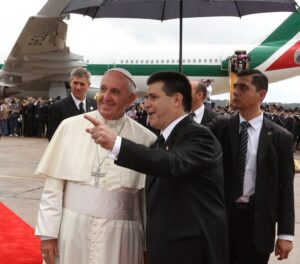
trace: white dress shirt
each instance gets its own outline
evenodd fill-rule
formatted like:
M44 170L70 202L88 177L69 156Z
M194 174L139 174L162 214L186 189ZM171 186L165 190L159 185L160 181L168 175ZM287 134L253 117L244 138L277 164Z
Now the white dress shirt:
M83 103L83 107L85 112L87 112L86 109L86 96L83 101L78 100L75 96L74 98L74 96L71 92L71 95L79 111L80 109L79 103L80 104L82 101Z
M204 101L206 103L211 103L211 99L212 91L213 89L211 85L210 85L206 87L206 97Z
M243 191L243 195L237 199L237 202L241 202L248 203L251 195L255 193L256 172L257 166L257 155L259 139L263 123L263 112L260 115L248 121L251 125L248 129L248 141L246 159L246 166L245 171ZM290 235L278 234L278 238L280 239L292 241L294 237ZM246 121L240 114L240 123Z
M194 111L195 115L193 118L195 121L196 122L199 124L200 124L203 118L205 107L203 103L202 106L198 108Z
M166 141L173 130L178 123L188 115L186 114L176 119L169 124L165 129L161 131L161 133L163 136L165 140Z
M247 122L251 125L248 129L248 141L246 159L245 170L244 183L243 192L243 196L237 199L238 202L249 202L249 197L255 193L256 171L256 163L258 146L259 138L263 122L263 113L253 119L252 119ZM240 114L240 123L246 121Z

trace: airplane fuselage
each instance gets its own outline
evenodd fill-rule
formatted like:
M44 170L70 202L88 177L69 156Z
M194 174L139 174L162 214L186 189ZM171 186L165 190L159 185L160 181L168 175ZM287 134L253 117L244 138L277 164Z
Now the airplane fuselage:
M68 90L69 74L76 67L86 67L93 74L91 92L92 94L97 93L101 77L109 68L120 67L129 70L134 77L138 87L139 95L143 95L146 90L146 79L154 72L166 70L172 70L179 71L178 54L170 54L168 50L152 48L141 53L128 54L124 50L124 54L109 60L103 58L108 51L102 51L103 56L97 57L100 53L78 55L71 52L66 43L68 25L63 21L65 17L60 14L67 0L49 0L36 16L30 17L7 58L4 65L0 65L0 96L16 95L20 97L29 96L41 96L46 98L66 95ZM245 50L250 58L250 68L257 68L268 76L270 83L290 78L300 74L300 15L296 12L292 14L269 35L264 39L260 40L255 44L241 46L238 42L232 45L184 46L183 51L183 72L191 79L212 79L213 94L225 93L229 91L229 69L227 57L234 55L236 50Z

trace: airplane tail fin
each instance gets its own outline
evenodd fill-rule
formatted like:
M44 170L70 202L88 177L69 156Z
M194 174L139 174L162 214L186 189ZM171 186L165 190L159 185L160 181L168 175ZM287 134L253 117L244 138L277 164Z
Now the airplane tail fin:
M294 39L300 30L300 7L297 11L293 13L284 21L268 36L262 42L259 46L255 48L249 53L251 60L251 68L256 68L260 66L264 68L268 68L273 61L289 49L293 49L289 52L294 54L295 50L299 49L300 47L299 39ZM295 61L293 67L299 66ZM267 64L264 63L269 60ZM263 66L261 65L266 64Z
M65 16L46 17L48 16L31 16L27 22L12 49L0 72L0 80L1 86L8 87L13 87L17 88L23 86L27 83L30 90L30 83L38 80L45 89L49 86L49 83L58 81L63 82L69 79L70 71L76 67L86 67L82 56L71 53L66 45L67 29L67 25L63 20Z

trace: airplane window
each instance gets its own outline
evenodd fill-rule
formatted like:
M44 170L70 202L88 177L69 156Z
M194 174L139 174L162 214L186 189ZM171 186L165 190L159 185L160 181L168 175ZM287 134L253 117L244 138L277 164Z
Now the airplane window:
M187 62L190 63L190 59L188 59Z
M154 60L151 60L151 64L155 63L154 62Z
M138 62L140 61L136 60L136 64L138 64Z
M134 63L133 59L132 61L131 59L131 64Z
M156 60L157 65L159 62L159 60Z
M208 62L207 61L207 59L204 59L204 63Z
M126 65L128 62L128 60L125 60Z
M121 60L120 63L123 64L123 60Z
M210 64L212 61L212 59L209 59Z
M166 60L166 63L169 63L169 60Z
M198 62L201 63L203 61L200 59L198 59Z
M143 60L141 60L141 64L143 64Z
M193 63L196 63L196 59L193 59Z
M164 62L164 60L161 60L162 65Z
M175 61L176 60L172 59L172 63L175 63Z
M216 64L218 61L218 59L215 59Z
M182 62L185 63L185 59L184 58Z
M146 60L146 64L148 64L148 60Z

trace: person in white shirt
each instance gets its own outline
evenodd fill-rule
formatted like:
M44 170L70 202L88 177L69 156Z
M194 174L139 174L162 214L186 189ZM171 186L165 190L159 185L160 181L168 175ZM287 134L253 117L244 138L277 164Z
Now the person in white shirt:
M143 191L145 179L143 174L128 169L117 167L109 157L109 152L95 143L85 131L91 125L82 114L62 121L50 142L35 173L47 178L41 198L35 234L41 238L41 252L46 264L94 264L143 264L144 256ZM126 115L125 110L135 99L135 84L130 73L124 69L114 68L105 73L102 79L98 99L98 110L88 113L95 118L104 123L118 135L130 139L139 144L149 146L156 140L156 136L151 132Z
M208 78L205 82L206 86L206 96L204 102L205 106L209 109L211 108L211 97L213 89L211 84L211 80L209 79Z
M225 185L225 194L230 233L229 241L230 249L230 264L267 264L275 245L275 254L279 260L286 259L293 247L293 241L295 220L294 209L294 188L293 184L294 176L293 143L293 137L291 133L264 117L260 107L268 89L268 78L258 70L248 69L238 73L234 88L232 105L239 112L231 117L217 117L208 125L221 143L223 151L223 161ZM278 237L275 244L275 233L276 223Z
M201 81L193 80L194 81L190 81L192 90L192 110L191 114L193 118L196 122L200 124L205 125L218 115L216 112L209 109L204 105L204 101L206 97L207 91L206 85L202 82Z

